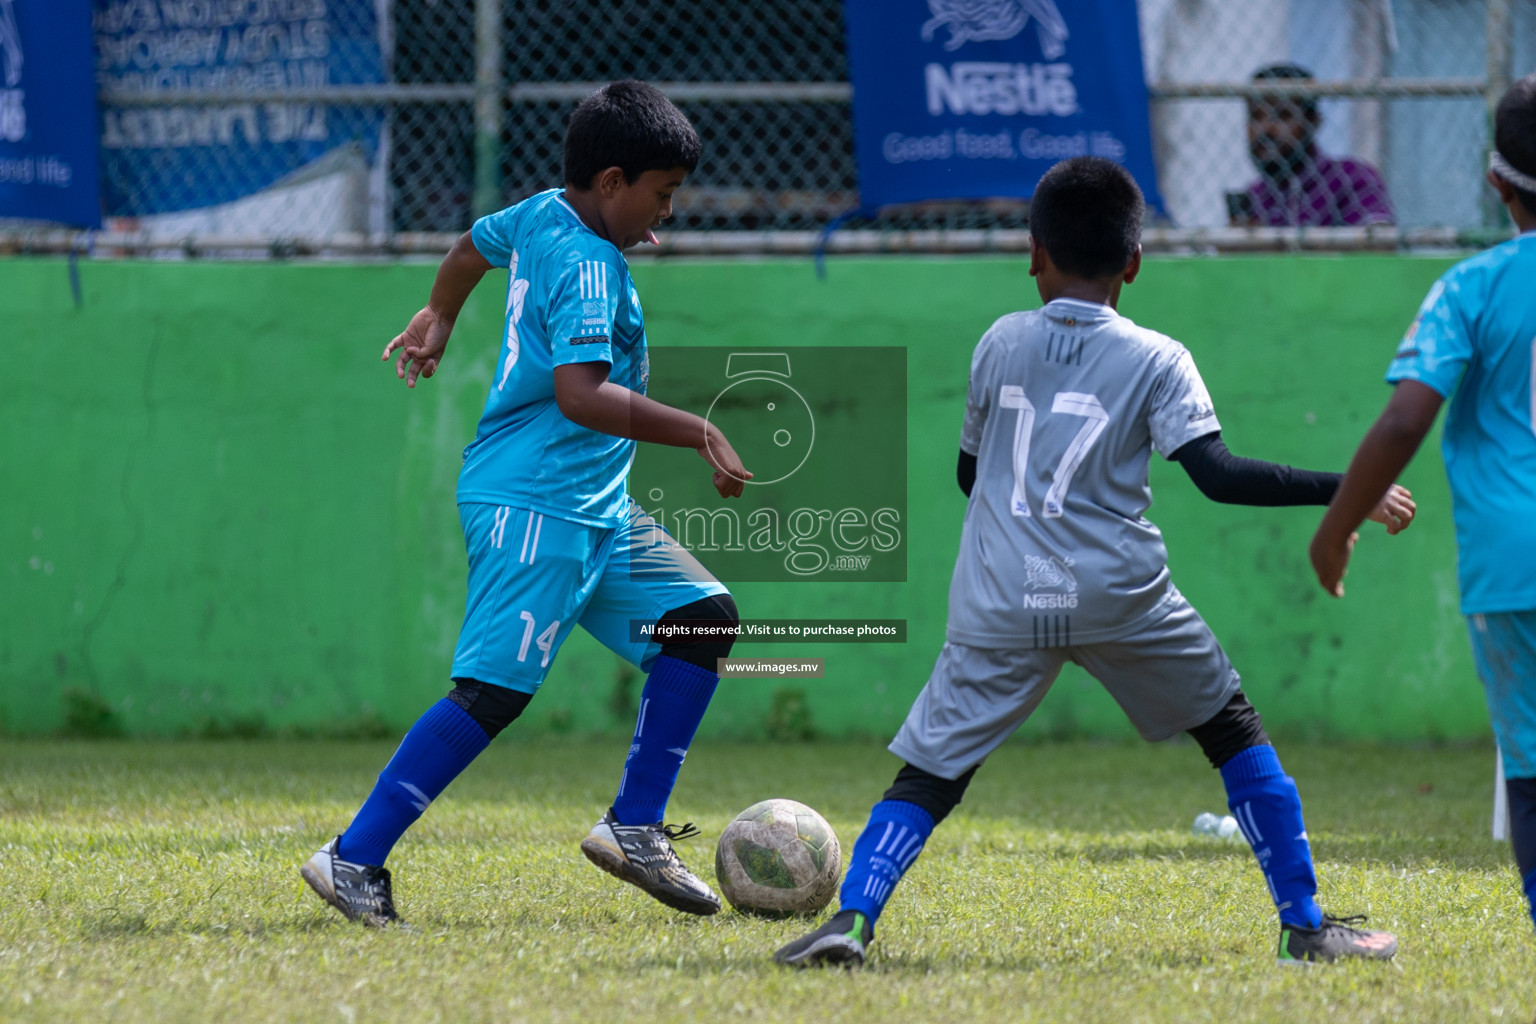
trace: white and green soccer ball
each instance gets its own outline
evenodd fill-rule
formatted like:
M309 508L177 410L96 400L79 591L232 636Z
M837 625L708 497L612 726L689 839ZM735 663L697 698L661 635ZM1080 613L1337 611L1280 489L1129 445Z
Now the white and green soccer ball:
M725 898L739 911L769 916L812 915L827 906L837 888L842 874L840 847L835 833L823 817L808 806L789 799L770 799L753 804L731 821L720 836L716 854L716 876Z

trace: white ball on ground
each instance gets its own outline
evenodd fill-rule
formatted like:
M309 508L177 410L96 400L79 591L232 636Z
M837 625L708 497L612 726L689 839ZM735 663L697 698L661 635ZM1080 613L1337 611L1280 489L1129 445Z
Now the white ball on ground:
M742 812L724 829L717 844L716 874L723 896L739 911L769 916L813 915L828 905L842 876L840 847L834 831L821 815L804 804L789 799L772 799L758 802Z

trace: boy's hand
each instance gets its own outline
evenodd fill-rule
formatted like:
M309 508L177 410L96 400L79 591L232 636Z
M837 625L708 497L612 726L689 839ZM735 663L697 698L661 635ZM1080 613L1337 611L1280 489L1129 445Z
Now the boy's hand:
M418 377L430 378L436 371L452 330L452 321L444 320L428 305L414 315L404 331L391 340L383 352L381 359L386 362L397 349L400 353L396 361L397 378L405 380L408 387L414 388Z
M1310 560L1322 587L1333 596L1343 596L1342 582L1357 535L1353 529L1368 517L1385 523L1390 534L1399 532L1410 524L1417 509L1408 492L1394 483L1414 454L1431 427L1444 398L1429 386L1410 379L1399 383L1385 410L1365 435L1309 547Z
M1416 504L1413 500L1410 491L1395 482L1369 514L1368 519L1384 524L1389 535L1394 535L1403 531L1411 524L1416 514Z
M1351 555L1359 536L1357 532L1352 532L1341 542L1329 537L1320 529L1313 539L1309 549L1310 559L1318 579L1324 590L1334 597L1342 597L1344 592L1342 580L1346 572Z
M751 479L753 474L746 470L734 450L721 431L711 424L707 428L705 445L696 449L699 455L714 468L712 483L722 498L738 497L743 493L745 481Z

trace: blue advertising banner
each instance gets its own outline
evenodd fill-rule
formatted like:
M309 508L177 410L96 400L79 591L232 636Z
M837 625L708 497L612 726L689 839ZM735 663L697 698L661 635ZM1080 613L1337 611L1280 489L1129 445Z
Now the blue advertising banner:
M0 216L45 220L83 227L99 227L101 222L98 182L95 92L91 68L90 0L0 0Z
M164 96L187 91L265 92L384 82L375 0L93 0L97 80L105 90ZM298 96L291 102L229 102L188 105L103 105L101 120L103 202L109 216L135 216L178 211L225 203L264 189L330 152L352 143L371 159L377 146L384 113L378 108L326 106Z
M1135 0L845 0L862 208L871 211L887 205L928 200L1030 196L1040 176L1055 162L1075 155L1098 155L1117 161L1131 171L1154 209L1162 208L1156 184Z

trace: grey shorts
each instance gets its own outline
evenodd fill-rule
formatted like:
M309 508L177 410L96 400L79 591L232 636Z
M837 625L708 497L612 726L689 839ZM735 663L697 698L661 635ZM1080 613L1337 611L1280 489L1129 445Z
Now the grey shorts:
M1144 739L1157 742L1205 722L1221 709L1240 687L1240 678L1208 626L1182 595L1174 595L1168 615L1129 636L1112 642L1046 649L987 649L946 642L931 676L888 749L909 763L944 779L954 779L982 761L1034 712L1067 662L1077 663L1105 687Z

